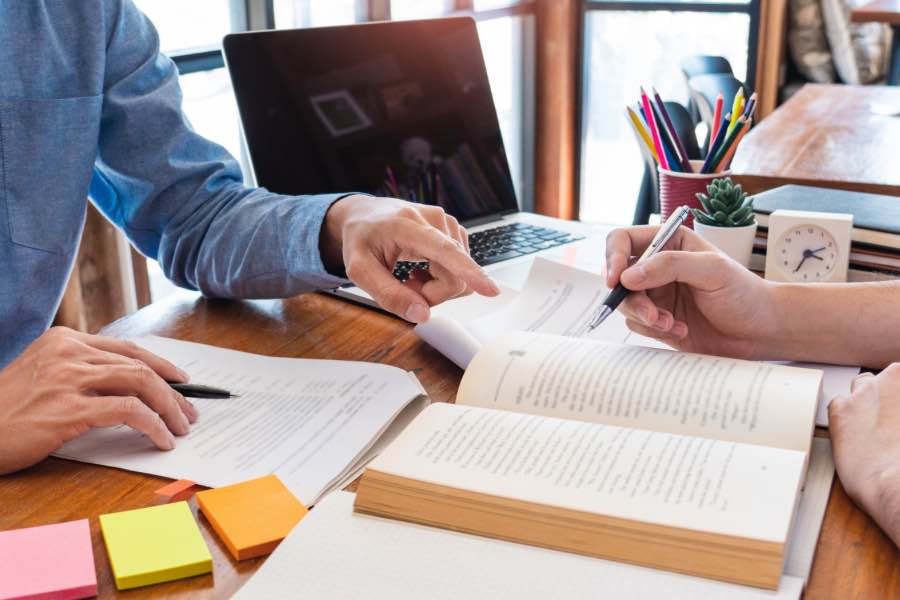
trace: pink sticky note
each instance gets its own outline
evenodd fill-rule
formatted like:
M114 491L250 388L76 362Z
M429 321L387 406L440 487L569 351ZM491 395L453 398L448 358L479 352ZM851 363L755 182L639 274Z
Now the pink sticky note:
M14 599L21 600L33 598L52 600L67 600L93 597L97 595L97 582L88 519L0 532L0 599Z

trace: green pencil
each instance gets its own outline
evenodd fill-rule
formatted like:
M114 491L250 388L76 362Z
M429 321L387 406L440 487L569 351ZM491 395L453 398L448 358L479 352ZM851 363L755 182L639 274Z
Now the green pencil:
M711 164L711 168L714 173L723 157L724 157L746 123L746 118L742 116L738 118L738 119L733 129L729 131L726 138L717 151Z

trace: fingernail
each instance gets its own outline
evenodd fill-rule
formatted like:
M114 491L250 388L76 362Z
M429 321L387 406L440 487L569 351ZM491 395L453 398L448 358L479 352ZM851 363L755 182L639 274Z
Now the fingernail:
M175 438L172 434L171 432L167 432L167 441L166 439L167 444L165 448L163 449L168 450L173 450L175 447L176 441L175 443Z
M637 284L644 282L647 278L646 273L643 266L638 265L628 269L626 272L630 274L628 276L632 281L632 283Z
M427 306L419 303L415 303L410 305L404 316L406 320L416 323L424 322L428 318L429 310Z
M672 327L670 331L673 336L680 337L684 337L687 333L687 328L684 323L676 322Z
M178 373L183 382L189 382L190 378L190 377L187 372L179 368Z
M187 416L180 412L179 411L179 415L180 428L181 432L180 435L186 435L190 430L190 424L188 420Z
M649 324L650 314L649 309L645 308L641 308L636 311L636 313L639 319L645 324Z
M487 282L491 291L496 295L500 295L501 291L499 287L492 279L488 278L487 277Z
M188 419L191 424L195 423L199 416L199 412L194 404L186 400L186 403L188 407Z

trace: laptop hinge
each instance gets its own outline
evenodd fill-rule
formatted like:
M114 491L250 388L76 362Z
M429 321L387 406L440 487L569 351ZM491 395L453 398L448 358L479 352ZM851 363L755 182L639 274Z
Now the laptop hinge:
M464 227L470 227L499 220L501 217L521 212L516 209L511 209L509 210L503 211L480 217L475 218L461 222Z

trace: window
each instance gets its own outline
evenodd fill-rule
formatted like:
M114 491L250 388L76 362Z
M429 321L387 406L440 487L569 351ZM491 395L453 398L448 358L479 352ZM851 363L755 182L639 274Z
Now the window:
M687 104L687 87L680 70L680 59L693 54L723 55L731 63L736 78L745 81L753 77L751 66L755 43L750 37L757 4L741 0L667 2L664 10L657 10L653 3L640 0L623 0L615 2L591 2L585 14L584 33L584 93L582 123L580 213L581 220L618 224L630 224L644 169L644 163L624 115L625 106L638 100L640 87L655 87L663 98ZM684 9L672 10L673 5L684 4Z
M358 0L274 0L274 28L296 28L341 25L356 22Z

